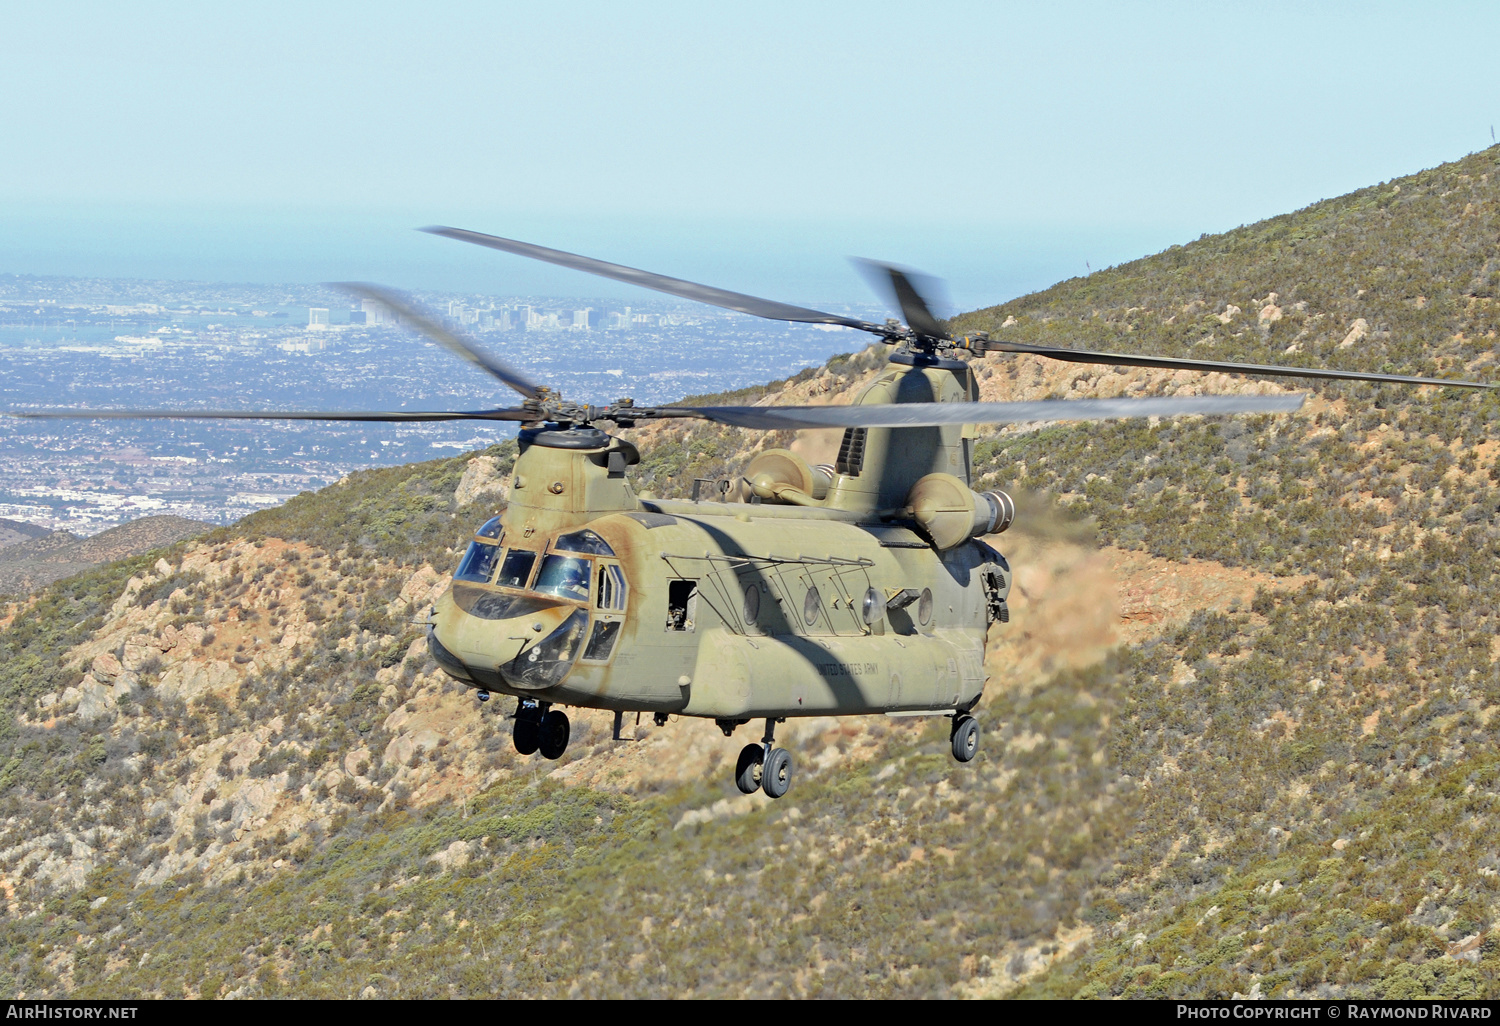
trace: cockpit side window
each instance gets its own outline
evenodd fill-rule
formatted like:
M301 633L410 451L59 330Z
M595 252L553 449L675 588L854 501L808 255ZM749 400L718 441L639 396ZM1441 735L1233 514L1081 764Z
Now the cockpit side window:
M456 580L470 581L482 583L487 582L495 564L500 549L495 545L474 540L469 546L454 576Z
M537 552L512 548L507 553L495 582L502 587L524 588L529 580L532 568L536 560Z
M539 593L551 594L570 599L588 600L590 592L592 560L553 553L545 557L539 570L533 590Z
M498 543L503 536L503 528L501 519L498 515L485 522L476 532L477 537L483 539L493 539Z
M625 606L626 589L623 572L616 563L600 562L596 576L595 607L601 610L623 610Z

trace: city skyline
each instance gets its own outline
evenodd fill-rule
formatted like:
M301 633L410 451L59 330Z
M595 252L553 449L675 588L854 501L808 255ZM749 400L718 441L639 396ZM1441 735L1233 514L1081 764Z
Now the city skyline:
M263 287L0 276L0 408L399 409L480 409L508 402L492 379L401 325L378 303L350 301L320 286ZM335 481L352 471L480 448L514 436L514 424L350 424L272 421L28 420L0 417L0 517L88 535L140 516L167 513L221 524ZM867 343L862 332L787 324L666 300L641 308L595 300L598 323L586 333L570 323L590 302L573 298L423 294L415 297L428 311L470 332L480 345L572 398L603 403L627 394L643 403L658 403L780 379ZM494 311L526 311L531 330L517 317L507 328L495 322Z

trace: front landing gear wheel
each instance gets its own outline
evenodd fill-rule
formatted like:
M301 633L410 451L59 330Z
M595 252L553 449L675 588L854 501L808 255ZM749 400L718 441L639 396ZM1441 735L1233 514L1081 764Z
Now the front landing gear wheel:
M736 786L744 794L752 794L760 789L764 754L764 747L759 744L748 744L741 751L738 758L735 773Z
M977 753L979 741L979 727L977 721L972 716L965 715L955 719L952 732L951 744L954 758L961 763L969 763Z
M777 748L771 750L766 757L762 771L761 788L767 796L774 799L784 796L789 789L792 769L790 753L786 749Z
M566 715L558 710L550 710L541 717L539 728L539 751L546 759L555 760L562 756L568 744L570 733L570 724Z
M537 752L540 742L540 729L541 711L534 705L528 706L524 705L517 709L513 729L513 740L516 751L521 755L529 755Z

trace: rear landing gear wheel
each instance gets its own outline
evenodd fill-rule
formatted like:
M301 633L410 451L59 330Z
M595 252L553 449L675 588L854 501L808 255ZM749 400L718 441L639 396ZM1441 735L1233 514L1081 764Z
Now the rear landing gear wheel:
M535 705L523 705L517 709L513 727L513 740L516 751L522 755L531 755L537 751L540 743L540 730L541 710Z
M566 749L570 734L570 724L566 715L558 710L550 710L541 717L539 728L539 751L546 759L555 760L561 757Z
M766 757L762 771L761 788L767 796L774 799L784 796L790 788L792 767L790 754L786 749L776 748L771 750Z
M738 788L744 794L752 794L760 789L762 764L764 759L764 746L752 743L745 746L739 755L735 772L735 781Z
M979 727L977 721L972 716L964 715L954 719L951 742L953 757L961 763L969 763L977 753L979 741Z

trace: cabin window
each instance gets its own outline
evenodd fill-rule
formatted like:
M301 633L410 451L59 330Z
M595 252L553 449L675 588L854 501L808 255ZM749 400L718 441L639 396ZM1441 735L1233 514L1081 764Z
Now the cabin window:
M930 588L924 588L918 600L918 620L924 626L931 624L934 603L933 596Z
M695 619L697 600L697 580L675 580L669 582L668 603L668 611L666 629L670 631L693 631L695 627Z
M591 560L555 554L550 554L543 560L533 590L539 593L550 594L569 599L588 600L590 590Z
M803 612L804 622L808 627L812 627L818 620L822 607L821 597L816 585L809 587L805 596Z
M615 555L612 549L601 537L591 530L582 530L558 537L552 549L587 554L611 556Z
M602 621L596 621L582 659L592 661L603 661L608 659L623 625L622 621L616 620Z
M601 563L598 568L595 598L595 607L602 610L623 610L625 606L625 582L623 572L617 564Z
M456 580L471 581L482 583L487 582L493 569L500 550L494 545L476 541L471 542L454 576Z
M755 623L760 609L760 591L758 583L752 581L746 588L744 593L743 610L744 619L747 625Z
M506 555L495 583L503 587L524 588L530 576L537 555L534 551L511 549Z
M475 532L477 537L485 539L493 539L497 541L503 536L503 527L501 523L501 518L498 516L492 518L486 522Z

